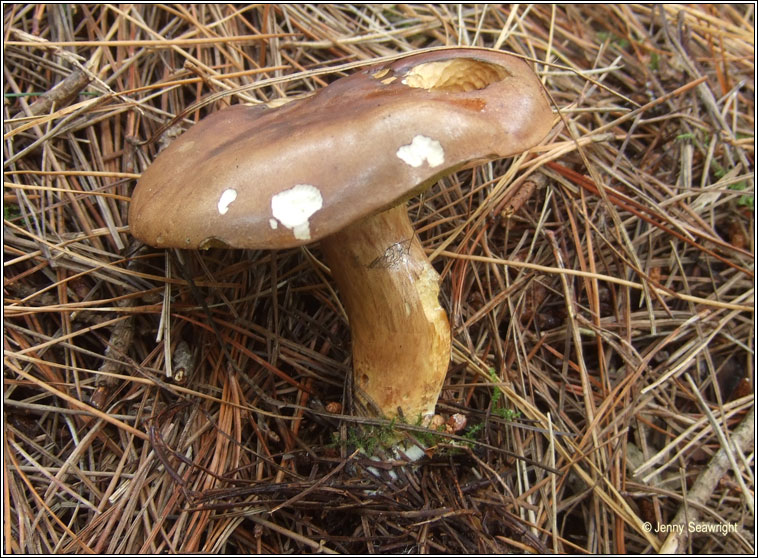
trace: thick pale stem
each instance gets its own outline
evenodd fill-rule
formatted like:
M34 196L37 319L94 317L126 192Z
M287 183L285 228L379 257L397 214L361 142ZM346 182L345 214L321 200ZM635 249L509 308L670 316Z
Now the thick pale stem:
M432 416L449 366L451 352L450 329L446 313L438 301L439 277L427 258L402 204L351 226L321 242L321 246L336 282L349 319L352 337L354 385L359 402L372 403L387 417L398 416L398 407L406 421L426 420Z

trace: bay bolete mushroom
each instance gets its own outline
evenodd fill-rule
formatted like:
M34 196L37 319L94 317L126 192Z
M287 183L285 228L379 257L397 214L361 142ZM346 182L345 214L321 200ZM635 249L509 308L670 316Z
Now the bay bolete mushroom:
M141 177L132 197L129 216L132 235L155 247L204 248L215 246L255 249L283 249L319 241L346 309L352 334L354 381L357 398L390 418L401 413L409 422L432 417L451 357L450 326L439 300L439 277L426 256L407 214L405 202L444 176L473 161L512 156L537 144L550 130L553 115L540 81L524 61L505 53L481 49L457 48L412 55L383 65L366 68L334 82L309 97L274 108L236 105L204 118L163 151Z

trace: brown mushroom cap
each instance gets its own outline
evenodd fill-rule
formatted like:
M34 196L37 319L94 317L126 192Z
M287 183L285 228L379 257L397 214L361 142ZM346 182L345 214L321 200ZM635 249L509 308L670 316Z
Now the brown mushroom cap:
M129 219L133 236L156 247L201 248L222 245L239 248L274 249L291 247L317 241L358 220L407 199L443 175L473 160L510 156L537 144L548 132L552 123L552 112L540 81L524 61L504 53L475 49L451 49L413 55L339 79L308 98L275 108L236 105L203 119L165 149L140 178L132 198Z

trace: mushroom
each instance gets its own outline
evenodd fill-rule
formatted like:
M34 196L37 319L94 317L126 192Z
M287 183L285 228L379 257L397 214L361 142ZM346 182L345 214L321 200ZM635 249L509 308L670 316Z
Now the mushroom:
M533 146L545 137L552 125L552 112L540 81L525 62L513 55L482 49L460 48L426 52L365 69L337 80L309 97L276 107L235 105L204 118L165 149L139 179L131 201L129 220L133 236L155 247L195 248L224 247L255 249L284 249L319 241L347 313L351 330L355 394L367 413L427 422L432 417L451 358L450 326L439 300L439 276L427 258L406 212L406 201L441 178L471 162L515 155Z

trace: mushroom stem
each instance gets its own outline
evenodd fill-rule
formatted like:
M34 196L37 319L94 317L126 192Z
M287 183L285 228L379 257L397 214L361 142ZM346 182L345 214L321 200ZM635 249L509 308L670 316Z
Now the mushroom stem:
M404 203L350 226L322 240L321 247L338 288L348 316L352 337L354 388L358 401L368 409L374 406L385 417L402 416L407 422L426 421L434 415L435 408L450 361L451 351L450 328L446 313L438 301L439 277L429 261L408 217Z

